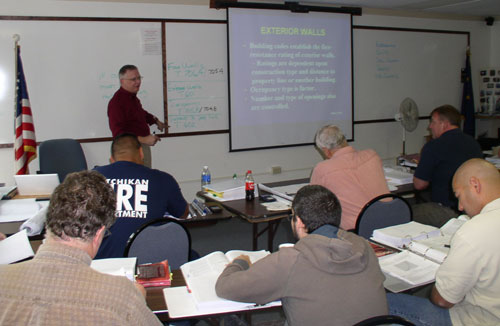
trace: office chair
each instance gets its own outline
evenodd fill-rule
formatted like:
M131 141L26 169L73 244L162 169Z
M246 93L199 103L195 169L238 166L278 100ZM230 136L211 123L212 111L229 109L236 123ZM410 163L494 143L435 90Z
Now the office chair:
M37 173L42 174L57 173L59 177L60 182L63 182L67 174L84 170L87 170L87 163L81 146L79 142L73 139L51 139L53 140L48 140L41 143L39 149L39 161L40 169Z
M406 223L412 221L412 209L408 202L403 198L397 195L388 193L374 198L365 205L358 216L356 223L355 233L367 239L368 239L372 236L373 230L390 226ZM389 199L393 199L389 201L384 201L384 199Z
M398 325L411 326L415 326L415 324L399 316L393 315L384 315L380 316L377 316L369 318L358 323L353 326L366 326L387 325Z
M168 259L169 266L173 269L179 269L181 265L185 263L189 260L189 256L191 249L191 238L188 230L181 224L174 219L166 218L160 218L144 224L135 232L129 238L124 253L124 257L137 257L138 264L151 263L155 263Z

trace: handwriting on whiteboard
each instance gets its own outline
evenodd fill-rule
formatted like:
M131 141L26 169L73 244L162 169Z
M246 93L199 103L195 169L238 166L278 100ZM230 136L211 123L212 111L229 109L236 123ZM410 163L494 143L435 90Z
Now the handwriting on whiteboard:
M209 67L203 63L189 62L167 62L168 123L171 127L170 132L194 131L210 129L212 123L225 115L220 110L227 102L227 98L217 94L225 94L219 91L227 86L225 72L222 67Z
M376 66L375 77L377 79L399 79L400 64L399 53L399 49L397 45L393 42L381 41L376 41L375 46L375 68Z

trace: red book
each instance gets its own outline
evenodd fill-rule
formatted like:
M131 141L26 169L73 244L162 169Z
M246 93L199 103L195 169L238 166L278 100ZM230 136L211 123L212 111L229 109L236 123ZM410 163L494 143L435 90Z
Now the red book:
M377 257L380 257L391 254L396 252L396 250L379 245L369 241L369 243L373 249Z
M158 263L148 264L142 264L137 266L138 274L136 281L141 284L145 287L166 286L171 286L171 273L170 268L168 264L168 259Z

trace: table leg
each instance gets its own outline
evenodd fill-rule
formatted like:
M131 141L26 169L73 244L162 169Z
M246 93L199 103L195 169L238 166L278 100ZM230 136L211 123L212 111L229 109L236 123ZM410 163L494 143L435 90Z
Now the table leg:
M273 245L274 237L275 235L281 220L282 219L276 219L278 220L269 221L268 224L268 251L272 252L273 250Z
M278 227L280 223L281 219L275 219L277 220L272 220L267 222L267 226L266 226L261 230L259 231L258 225L261 223L253 223L253 235L252 250L254 251L258 250L258 239L261 235L267 231L268 235L268 239L267 243L268 247L268 251L272 252L273 248L273 241Z

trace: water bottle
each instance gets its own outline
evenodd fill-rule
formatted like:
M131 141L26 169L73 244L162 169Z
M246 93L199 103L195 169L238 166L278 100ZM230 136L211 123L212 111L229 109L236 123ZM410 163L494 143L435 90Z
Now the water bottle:
M204 166L202 171L201 178L201 187L203 191L204 186L205 186L211 183L211 176L210 172L208 168L208 166Z
M255 186L254 181L251 170L248 170L246 174L245 181L245 191L246 195L245 197L247 201L252 201L254 198L254 188Z

